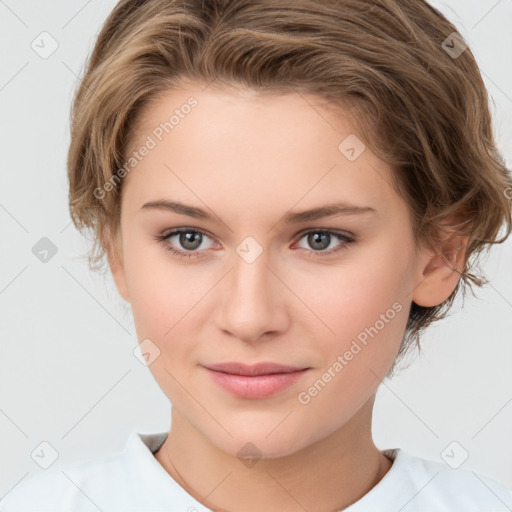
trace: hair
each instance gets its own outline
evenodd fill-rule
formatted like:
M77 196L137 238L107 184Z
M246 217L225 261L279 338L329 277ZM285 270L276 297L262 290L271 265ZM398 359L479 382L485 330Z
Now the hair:
M393 369L413 345L420 349L420 333L433 322L445 317L460 289L489 283L486 278L469 272L485 248L506 240L511 231L512 177L495 145L488 95L474 56L455 26L424 0L120 0L104 23L85 66L85 73L76 90L71 110L71 138L67 162L70 215L79 231L93 230L93 245L88 257L90 269L99 270L106 254L105 232L118 233L122 187L119 171L126 163L138 120L153 100L187 83L206 84L236 90L249 89L261 94L307 93L315 95L353 117L358 127L357 135L381 158L392 165L395 191L407 202L411 216L416 249L422 245L441 249L445 235L467 237L463 272L451 296L436 307L423 307L412 302L404 336ZM460 46L460 56L447 52L447 41ZM503 223L506 229L502 239L497 238ZM97 194L109 182L108 193Z

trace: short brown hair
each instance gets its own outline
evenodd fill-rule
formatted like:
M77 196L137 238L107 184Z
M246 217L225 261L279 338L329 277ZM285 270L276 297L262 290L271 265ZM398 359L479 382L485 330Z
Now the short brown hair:
M116 233L119 227L122 180L100 199L97 192L124 165L139 116L158 95L188 82L248 88L263 94L299 92L312 94L351 111L358 123L358 135L376 154L394 167L394 187L409 205L416 243L436 247L442 230L469 237L461 279L448 299L436 307L421 307L413 302L399 357L415 344L419 348L419 333L431 323L445 317L462 284L481 286L489 281L468 271L469 258L473 257L472 266L483 249L506 240L511 230L512 178L495 145L487 93L474 56L454 27L440 12L422 0L120 0L109 15L95 43L72 105L71 142L67 159L70 213L76 228L93 230L93 247L89 257L90 268L99 269L105 254L104 234L106 226ZM441 224L454 213L460 214L457 223ZM454 56L446 49L457 44L462 53ZM507 230L501 239L496 239L504 223Z

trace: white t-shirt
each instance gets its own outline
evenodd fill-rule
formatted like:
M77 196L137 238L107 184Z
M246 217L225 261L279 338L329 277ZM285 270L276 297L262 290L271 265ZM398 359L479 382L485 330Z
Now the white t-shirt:
M166 472L153 455L164 441L168 433L143 434L132 431L122 452L93 461L77 463L61 470L51 470L23 480L6 494L0 505L0 512L209 512L210 510L194 499ZM387 450L387 454L394 460L392 467L379 483L358 501L347 508L343 512L503 512L512 510L512 490L488 477L463 469L453 469L444 463L425 460L399 449Z

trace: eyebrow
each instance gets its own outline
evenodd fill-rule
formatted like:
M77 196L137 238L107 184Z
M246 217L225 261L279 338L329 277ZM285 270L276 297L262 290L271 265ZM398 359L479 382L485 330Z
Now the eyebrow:
M315 220L327 217L341 215L350 215L371 213L376 214L377 209L367 206L356 205L349 203L343 202L339 203L330 204L298 212L289 212L284 215L284 222L292 224ZM178 202L163 200L156 200L144 204L140 210L150 210L154 209L170 211L197 219L213 221L217 220L214 215L200 208Z

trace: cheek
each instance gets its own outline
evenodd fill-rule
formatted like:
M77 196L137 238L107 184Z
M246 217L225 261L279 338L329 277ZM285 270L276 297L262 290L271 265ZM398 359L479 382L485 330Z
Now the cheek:
M380 251L372 249L357 252L343 260L340 264L316 268L314 272L305 272L290 278L297 284L294 289L320 318L338 335L342 335L352 328L362 328L378 320L380 313L383 313L398 300L404 307L409 299L408 294L409 279L407 274L408 261L404 254L390 247L381 247Z
M186 317L180 322L187 309L191 307L195 296L193 283L188 279L189 273L183 271L183 267L171 261L172 256L165 251L163 247L155 242L136 243L127 236L125 244L125 268L127 283L133 315L139 339L147 338L154 339L160 346L170 339L175 329L179 329L180 325Z
M205 320L197 317L201 314L201 298L211 286L209 282L213 278L202 272L195 272L192 267L177 263L172 256L159 246L151 247L130 246L127 240L125 265L132 312L136 331L139 343L148 338L159 349L159 356L150 364L149 368L153 376L170 400L177 403L187 399L175 379L180 382L189 379L194 367L192 361L198 341L201 337L199 331ZM189 360L192 364L184 363Z
M288 270L283 268L280 272L286 282L293 283L293 291L301 300L290 314L295 315L300 308L309 308L308 314L295 316L296 323L306 322L303 326L308 331L315 330L314 337L322 336L335 350L341 350L360 334L363 339L365 330L379 321L380 316L390 310L389 317L397 310L393 305L399 302L405 311L407 303L405 292L407 285L406 275L398 270L407 268L408 262L404 251L383 239L346 255L339 264L315 265L308 261L306 268L298 265ZM125 266L130 297L135 323L142 337L155 336L163 340L184 332L189 339L204 321L196 318L202 307L200 303L206 292L215 294L215 286L220 276L207 264L187 264L166 251L162 245L152 241L143 243L128 235L125 244ZM403 322L394 321L387 324L380 336L399 333Z
M409 263L407 254L388 243L380 246L380 250L359 251L356 256L346 259L342 266L322 269L323 274L318 273L304 281L299 292L313 311L318 312L318 316L321 321L318 325L315 345L316 349L322 352L322 361L325 368L331 367L340 355L344 356L345 365L343 373L353 373L350 368L357 369L350 378L360 386L365 379L371 381L376 379L369 369L381 376L393 362L402 340L408 317L410 306L410 288L411 284L408 273ZM404 269L401 273L398 269Z
M327 333L316 337L314 348L321 357L322 363L299 391L297 400L305 418L323 418L322 429L327 432L345 423L366 403L375 392L396 358L407 322L408 309L399 298L399 284L380 273L354 273L337 283L331 281L331 286L338 286L337 294L325 294L326 301L322 311L324 320L336 334Z

